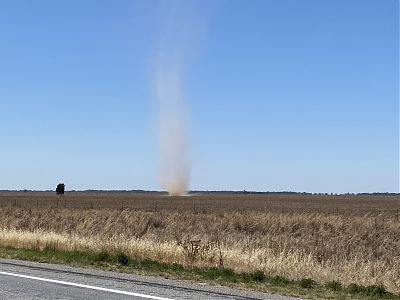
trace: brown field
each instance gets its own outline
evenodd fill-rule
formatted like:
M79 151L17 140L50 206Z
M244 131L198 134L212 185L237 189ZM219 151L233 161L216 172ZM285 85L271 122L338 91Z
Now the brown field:
M0 196L0 244L29 248L43 248L50 245L65 250L123 251L132 256L188 265L211 266L224 266L240 271L262 270L269 275L279 275L295 279L309 277L321 282L337 280L345 284L356 283L365 285L374 284L383 284L391 291L400 293L400 222L398 212L400 202L398 196L353 196L220 194L201 194L188 197L170 197L159 194L112 193L68 193L61 200L53 193L2 192Z
M98 193L78 192L70 192L60 198L54 192L0 192L0 206L51 208L117 208L122 209L129 208L137 210L154 211L164 210L169 211L216 212L250 211L282 213L294 212L299 213L314 213L356 215L385 215L389 217L396 217L400 206L399 196L345 195L325 195L279 194L219 194L215 193L207 194L195 194L188 197L172 197L159 193L132 193L102 192Z

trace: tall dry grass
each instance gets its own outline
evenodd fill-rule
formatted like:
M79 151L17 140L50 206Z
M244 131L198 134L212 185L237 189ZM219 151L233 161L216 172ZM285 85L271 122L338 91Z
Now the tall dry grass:
M36 209L4 207L0 209L0 244L28 248L43 248L49 245L66 250L123 251L135 257L154 259L169 263L173 262L204 266L217 266L222 264L235 270L252 271L261 269L270 275L279 275L291 278L299 278L310 277L321 282L336 280L344 284L355 283L366 285L375 284L383 284L391 291L400 293L400 223L394 218L367 215L354 217L339 215L315 213L259 213L255 212L197 213L188 211L171 213L166 211L150 212L130 210L92 209L85 210L40 208Z

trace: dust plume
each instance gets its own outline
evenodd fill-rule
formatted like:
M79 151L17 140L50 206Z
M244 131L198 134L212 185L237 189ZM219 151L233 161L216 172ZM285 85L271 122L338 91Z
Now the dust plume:
M192 45L194 19L192 15L193 10L190 2L164 1L164 18L160 25L163 29L157 54L155 73L155 85L159 111L158 128L159 149L160 153L159 178L160 184L163 189L167 190L170 195L179 196L186 195L190 185L191 167L189 143L189 134L190 122L189 111L186 102L183 86L185 66L187 63L188 54Z
M188 112L185 108L179 75L175 70L160 68L157 73L157 96L159 103L159 133L160 163L159 178L162 188L167 190L170 195L180 196L185 195L189 187L191 166L189 155L188 135L189 119Z

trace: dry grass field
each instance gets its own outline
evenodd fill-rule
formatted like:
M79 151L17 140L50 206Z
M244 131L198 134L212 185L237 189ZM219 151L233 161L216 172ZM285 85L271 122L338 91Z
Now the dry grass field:
M0 194L0 244L24 248L39 248L52 247L65 250L121 251L138 258L148 258L170 263L176 262L187 265L210 266L224 266L240 271L262 270L269 275L279 275L294 279L309 277L320 282L336 280L344 284L355 283L366 285L383 284L392 292L400 293L400 223L398 214L399 196L323 196L317 195L203 194L176 198L158 194L112 193L67 193L60 201L54 193L4 192Z

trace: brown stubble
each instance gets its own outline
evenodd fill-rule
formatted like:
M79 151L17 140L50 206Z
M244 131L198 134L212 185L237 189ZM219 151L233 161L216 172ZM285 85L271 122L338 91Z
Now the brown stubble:
M52 192L0 192L0 206L14 206L19 207L72 208L130 208L140 210L155 211L153 210L211 212L254 211L287 213L294 212L335 214L356 215L362 216L366 214L395 216L400 206L399 196L331 195L283 194L195 194L188 197L171 197L161 193L127 193L109 192L94 193L80 192L69 192L63 197L58 197Z

